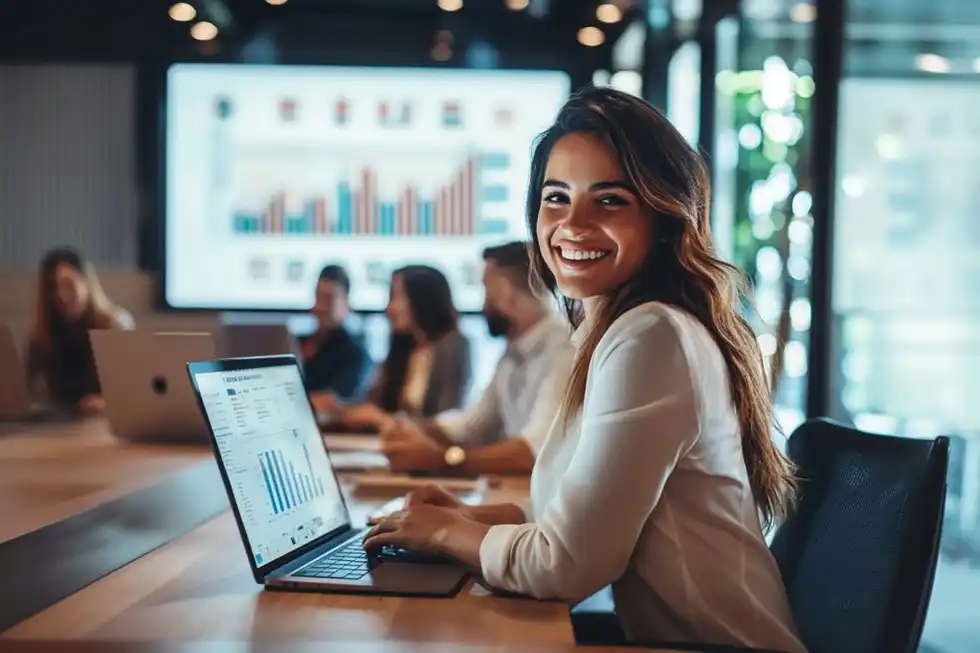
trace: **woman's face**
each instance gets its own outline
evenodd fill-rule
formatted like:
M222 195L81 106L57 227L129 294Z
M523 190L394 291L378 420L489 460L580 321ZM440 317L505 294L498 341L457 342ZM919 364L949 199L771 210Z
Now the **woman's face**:
M55 268L52 279L54 287L54 308L63 319L71 321L77 320L86 312L90 299L90 290L85 276L78 270L72 266L62 263Z
M400 274L394 274L391 281L389 302L386 311L392 331L397 332L403 332L412 330L415 326L410 303L407 295L405 291L404 282Z
M611 148L595 137L587 134L570 134L561 138L552 149L546 166L536 229L541 254L554 277L561 292L569 298L582 299L605 295L632 277L646 258L652 243L652 217L640 201Z

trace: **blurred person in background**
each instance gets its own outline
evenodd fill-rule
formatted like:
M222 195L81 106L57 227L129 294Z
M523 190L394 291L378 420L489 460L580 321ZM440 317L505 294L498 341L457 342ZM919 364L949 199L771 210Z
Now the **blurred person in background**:
M490 336L507 338L507 347L497 366L493 377L478 403L469 410L443 413L430 420L397 420L381 434L392 471L455 468L474 473L529 473L558 409L557 397L570 369L573 355L569 329L552 312L548 304L533 292L529 276L528 244L523 241L485 249L483 280L485 295L483 312Z
M328 265L321 270L315 290L315 302L311 312L317 321L317 331L300 341L306 387L317 411L328 412L340 401L353 401L362 398L372 370L372 361L361 340L344 326L350 314L349 299L351 282L344 268L338 265Z
M339 421L350 427L380 429L388 425L396 414L427 418L448 410L460 408L467 394L471 375L470 344L458 328L458 316L447 279L440 271L425 265L410 265L394 271L391 280L389 301L386 311L391 331L388 355L376 374L365 403L342 407L335 411Z
M28 341L27 362L27 377L32 391L59 407L71 409L82 415L94 415L105 409L89 336L89 330L114 329L130 330L134 328L133 316L109 300L100 283L93 265L74 249L61 247L49 251L42 260L39 271L35 321Z

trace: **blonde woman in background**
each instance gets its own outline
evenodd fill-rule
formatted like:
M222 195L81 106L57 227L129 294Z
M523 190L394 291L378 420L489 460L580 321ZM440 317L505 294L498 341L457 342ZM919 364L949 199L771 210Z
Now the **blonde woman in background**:
M35 319L28 345L27 374L31 387L37 394L46 393L46 399L60 407L71 409L82 415L98 414L105 407L89 338L89 329L131 329L135 326L130 314L110 301L102 287L92 264L73 248L60 247L49 251L42 260L39 272Z

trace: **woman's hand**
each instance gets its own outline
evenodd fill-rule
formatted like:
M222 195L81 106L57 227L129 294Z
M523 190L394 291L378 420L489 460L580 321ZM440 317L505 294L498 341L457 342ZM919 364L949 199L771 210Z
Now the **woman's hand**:
M442 468L445 464L445 456L444 449L429 439L417 425L408 421L395 419L379 433L382 444L382 452L387 456L391 472L435 470Z
M89 394L82 397L76 405L76 409L79 414L83 416L90 416L99 414L105 409L105 402L102 396L95 394Z
M348 426L355 428L377 428L381 430L387 427L395 419L375 405L370 403L366 403L343 408L339 416L340 421Z
M410 492L406 497L405 502L405 508L408 509L420 506L427 505L435 506L459 511L464 509L468 506L456 495L440 486L431 484Z
M432 553L451 556L464 563L475 567L479 565L479 549L489 527L465 518L459 511L432 505L420 505L390 514L383 518L364 536L364 549L374 550L387 545L398 546L412 551Z

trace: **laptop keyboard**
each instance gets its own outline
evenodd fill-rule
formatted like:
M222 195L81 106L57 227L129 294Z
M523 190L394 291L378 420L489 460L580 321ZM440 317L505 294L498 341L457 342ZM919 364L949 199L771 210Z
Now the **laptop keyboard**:
M365 576L371 570L368 555L363 548L361 537L353 537L338 548L317 560L313 564L294 574L295 576L336 580L357 580Z

